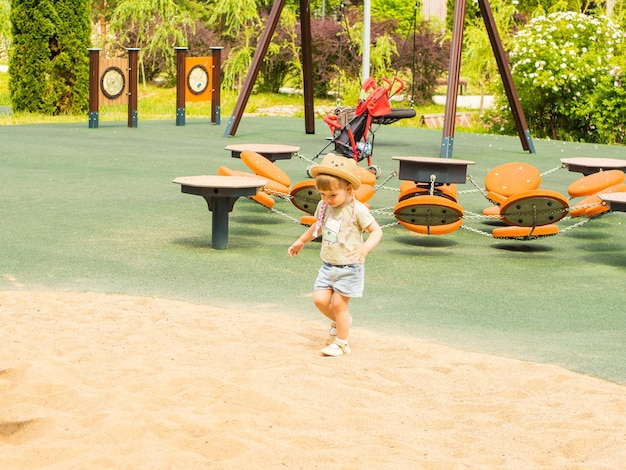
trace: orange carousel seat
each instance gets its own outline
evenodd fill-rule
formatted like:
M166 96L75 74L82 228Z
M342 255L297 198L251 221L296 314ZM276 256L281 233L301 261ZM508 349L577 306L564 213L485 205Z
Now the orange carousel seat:
M536 189L522 192L509 197L500 209L500 216L505 223L513 226L534 227L556 223L567 215L569 208L569 204L567 198L556 191Z
M570 217L577 217L582 216L593 217L608 211L609 207L605 204L603 204L600 195L621 192L626 192L626 183L621 183L616 185L603 189L592 195L587 197L570 208Z
M510 162L496 167L489 171L486 176L484 182L485 189L487 192L487 198L495 204L493 207L488 208L483 211L483 215L492 216L500 214L499 208L505 203L509 197L522 192L530 190L538 189L541 183L541 175L538 169L529 164L520 162Z
M603 190L624 182L626 176L624 172L617 169L613 169L590 174L579 179L571 183L568 187L568 193L572 198L577 197L594 195Z
M462 225L464 212L461 206L457 203L445 197L436 195L418 195L398 202L394 208L394 215L400 224L404 227L414 232L418 233L431 235L446 234L456 230Z

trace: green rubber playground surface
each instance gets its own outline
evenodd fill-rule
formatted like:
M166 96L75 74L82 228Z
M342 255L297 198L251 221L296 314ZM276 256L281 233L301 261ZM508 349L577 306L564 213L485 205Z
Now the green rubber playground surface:
M299 146L304 157L312 158L327 145L328 128L317 120L315 134L306 134L302 118L243 117L235 137L224 138L225 120L218 127L207 120L188 120L186 126L175 127L175 121L140 121L137 128L129 129L124 122L101 123L99 129L88 129L88 123L0 127L0 289L91 291L153 296L214 305L287 312L297 317L320 318L309 297L319 262L318 247L310 243L299 257L289 259L285 250L305 229L296 222L304 214L287 201L278 201L273 212L248 199L239 199L230 215L229 248L221 251L211 249L211 215L203 198L182 193L172 181L179 176L214 174L219 166L248 171L242 161L233 158L223 147L238 143L275 143ZM392 173L399 168L394 156L439 157L442 132L385 126L376 130L373 162L382 168L381 187L370 202L384 231L384 239L368 259L365 297L351 302L355 325L496 355L557 365L626 385L626 215L612 212L576 227L577 219L559 221L560 235L530 241L498 240L489 236L496 222L471 215L491 205L471 183L459 185L459 202L467 214L463 229L441 236L417 235L395 224L391 209L397 200L399 181ZM490 168L509 161L529 162L544 174L541 187L566 194L567 186L582 175L561 168L561 157L598 157L626 159L626 148L535 140L536 154L525 153L518 138L456 133L453 158L475 161L467 170L479 187ZM307 161L297 158L276 162L296 182L306 179Z

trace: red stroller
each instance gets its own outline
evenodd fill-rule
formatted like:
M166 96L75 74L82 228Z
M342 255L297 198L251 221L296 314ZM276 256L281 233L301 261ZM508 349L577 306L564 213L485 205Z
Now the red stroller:
M327 115L324 120L328 125L333 135L331 142L334 146L334 152L349 158L353 158L358 162L367 158L368 169L378 176L380 175L380 167L371 164L371 157L373 149L375 131L371 129L372 123L380 125L393 123L400 119L413 117L417 114L413 108L402 108L392 109L389 100L394 84L399 84L393 92L394 95L404 88L404 84L398 77L392 80L384 79L385 86L377 86L374 78L370 77L362 85L361 92L357 106L354 110L354 116L343 125L338 114ZM328 146L322 150L321 154Z

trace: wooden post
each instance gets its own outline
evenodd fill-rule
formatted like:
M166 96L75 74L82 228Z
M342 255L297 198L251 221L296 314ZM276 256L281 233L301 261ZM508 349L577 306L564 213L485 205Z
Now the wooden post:
M300 0L301 46L302 55L304 99L305 134L315 134L315 129L314 95L313 78L312 47L312 39L310 17L310 0Z
M89 50L89 119L88 128L98 128L99 122L99 82L100 78L99 63L99 55L100 49L94 48L90 48Z
M138 101L138 54L139 48L127 48L128 54L128 77L129 81L128 90L129 88L128 97L128 127L135 128L138 126L138 113L137 109Z
M454 14L450 60L446 99L441 153L441 157L448 158L452 157L456 114L457 97L460 73L464 20L466 8L466 0L456 0ZM489 36L493 51L517 128L523 149L531 153L535 151L514 84L509 67L508 59L502 45L488 0L478 0L479 7Z
M211 107L211 122L218 125L221 123L221 102L220 104L221 96L221 55L222 47L211 47L212 66L211 75L212 90Z
M513 80L506 54L499 36L491 8L488 0L479 0L478 3L487 30L503 84L514 119L518 133L523 149L535 154L535 150L525 118Z
M286 0L276 0L273 5L266 25L254 55L252 63L243 85L243 89L239 95L232 115L227 124L224 136L234 136L235 134L257 77L263 60L265 56L271 40L280 19L280 15L284 6Z
M176 126L185 126L186 102L185 98L186 88L186 64L185 64L188 47L175 47L176 61Z
M456 0L455 4L453 22L452 38L446 98L444 117L443 136L440 157L445 158L451 158L453 153L454 130L455 126L457 98L460 70L466 4L466 0Z

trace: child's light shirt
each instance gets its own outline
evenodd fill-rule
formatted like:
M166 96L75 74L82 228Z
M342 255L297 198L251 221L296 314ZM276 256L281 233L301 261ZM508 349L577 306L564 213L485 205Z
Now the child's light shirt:
M365 228L372 224L375 220L367 207L358 200L354 199L336 208L326 205L322 229L322 246L320 252L320 256L324 262L334 265L340 265L357 264L346 256L363 243L363 233ZM324 202L320 201L315 212L316 219Z

